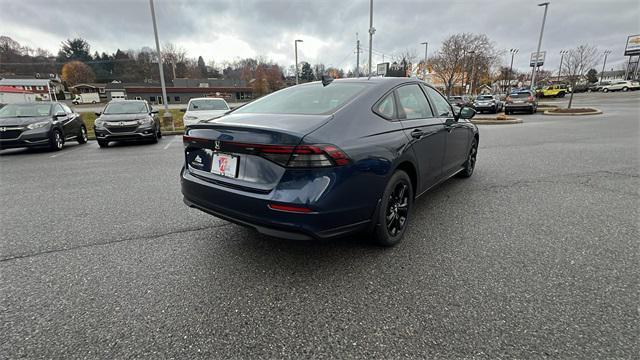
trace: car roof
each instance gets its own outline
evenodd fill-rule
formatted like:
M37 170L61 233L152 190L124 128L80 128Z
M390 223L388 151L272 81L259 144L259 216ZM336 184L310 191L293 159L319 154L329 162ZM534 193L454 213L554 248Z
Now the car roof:
M219 100L226 101L222 98L218 97L199 97L197 98L192 98L188 101L190 102L194 100Z

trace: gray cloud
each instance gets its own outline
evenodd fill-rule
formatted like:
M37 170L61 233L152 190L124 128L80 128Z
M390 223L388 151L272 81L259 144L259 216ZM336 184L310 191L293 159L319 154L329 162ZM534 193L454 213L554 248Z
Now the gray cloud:
M300 60L344 67L355 67L355 32L359 33L363 46L367 47L368 5L367 0L351 1L330 0L320 1L259 1L239 0L209 1L155 0L161 42L172 42L186 48L192 57L203 56L218 63L238 57L263 55L287 66L293 64L293 40L300 37L306 41L300 45ZM377 30L374 40L374 63L382 61L381 52L387 58L408 48L421 57L425 50L419 42L429 41L430 54L437 50L444 38L451 34L461 32L486 33L501 49L520 48L515 65L523 70L527 68L529 55L535 48L543 11L534 1L519 0L481 1L376 1L374 5L374 25ZM56 53L60 42L69 37L81 36L89 41L93 50L112 52L118 49L137 49L154 44L148 0L123 0L101 1L71 0L60 1L42 0L0 0L0 34L9 36L26 45L46 48ZM585 42L612 51L609 64L616 68L625 61L622 54L627 35L640 33L640 6L636 0L554 0L550 5L543 45L548 54L546 67L556 70L559 60L559 51ZM364 63L367 55L363 53L360 60Z

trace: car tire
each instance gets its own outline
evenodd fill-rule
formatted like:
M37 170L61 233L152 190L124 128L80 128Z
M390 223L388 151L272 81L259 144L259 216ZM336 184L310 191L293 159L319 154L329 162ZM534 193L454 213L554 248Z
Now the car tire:
M86 127L85 126L81 126L81 128L80 133L76 139L79 144L84 144L86 143L88 139Z
M97 141L100 148L108 148L108 143L110 142L106 141L99 140Z
M59 129L54 129L51 133L49 140L49 149L52 151L58 151L62 149L64 145L64 138L61 133Z
M458 173L458 177L464 178L468 178L472 176L474 172L477 156L477 146L478 148L477 140L474 138L466 161L465 161L463 170Z
M94 101L92 101L92 104L96 104L97 103L94 99Z
M413 195L412 182L406 172L398 169L391 177L384 191L379 211L377 212L376 225L373 232L373 241L377 244L383 246L392 246L400 242L404 235L410 218L413 201Z
M158 143L159 139L158 134L158 132L154 132L153 137L151 139L151 143L155 144Z
M610 90L608 88L604 88L602 91L606 93Z
M623 93L624 92L626 92L630 89L629 88L625 86L625 87L622 88Z
M560 92L558 95L559 98L561 98L565 97L565 93L564 92Z
M158 139L162 138L163 134L162 136L161 128L159 126L157 133L157 135Z

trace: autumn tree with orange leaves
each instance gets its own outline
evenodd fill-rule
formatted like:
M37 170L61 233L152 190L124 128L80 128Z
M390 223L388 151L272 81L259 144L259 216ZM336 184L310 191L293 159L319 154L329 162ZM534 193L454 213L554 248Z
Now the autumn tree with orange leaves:
M77 61L71 61L63 65L61 72L61 79L66 82L68 86L73 86L77 84L93 82L95 79L95 74L91 68L83 62Z

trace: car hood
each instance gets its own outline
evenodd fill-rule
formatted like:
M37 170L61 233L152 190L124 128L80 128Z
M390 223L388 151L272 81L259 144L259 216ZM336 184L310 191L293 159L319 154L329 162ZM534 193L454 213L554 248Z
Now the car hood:
M100 115L99 119L102 121L119 121L134 120L138 120L145 119L149 117L149 115L145 113L139 114L140 113L136 114L104 114Z
M23 126L35 123L50 120L52 119L48 116L44 116L42 117L14 117L0 118L0 126Z
M215 118L223 115L230 110L202 110L200 111L187 111L184 116L188 116L195 117L199 120L205 120Z

